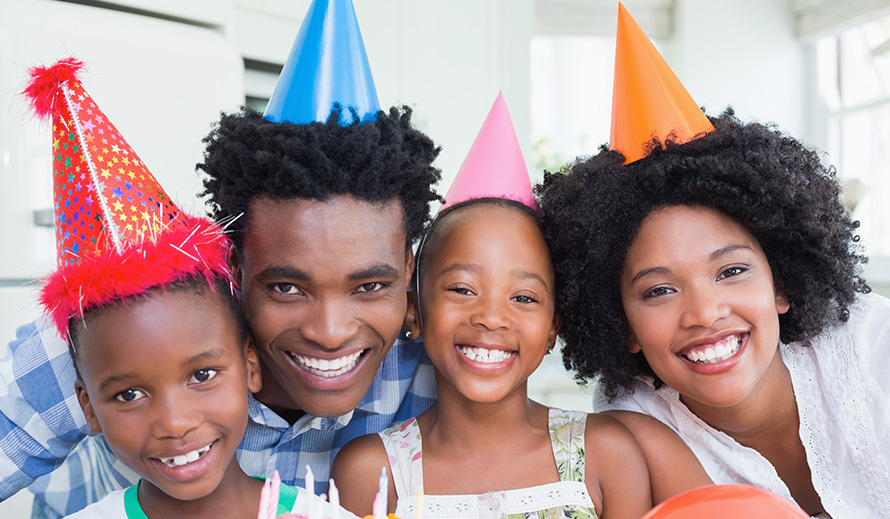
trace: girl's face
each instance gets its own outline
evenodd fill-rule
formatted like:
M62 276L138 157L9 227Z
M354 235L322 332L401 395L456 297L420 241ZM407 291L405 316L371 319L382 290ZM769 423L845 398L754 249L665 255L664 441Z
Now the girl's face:
M248 419L247 392L259 390L260 379L257 358L252 346L245 349L236 324L217 295L207 289L202 294L185 291L157 292L137 303L104 309L78 331L79 367L82 379L77 382L77 393L92 433L103 432L111 448L124 464L144 478L140 491L164 500L169 496L182 501L211 497L218 491L224 491L226 478L238 477L235 453L245 431Z
M631 335L629 350L634 353L641 351L654 372L667 384L677 390L694 413L698 406L725 408L741 404L764 387L767 375L783 368L778 354L779 316L789 310L785 298L776 293L769 264L757 240L743 227L721 212L703 207L671 206L654 211L643 222L628 251L620 281L622 300Z
M525 382L554 343L558 321L554 314L554 275L548 250L535 221L515 208L481 204L463 209L449 216L436 249L430 256L421 283L422 332L426 350L439 374L440 393L446 383L466 398L478 402L496 402L517 391L525 392ZM414 320L415 310L411 307L408 318L409 327Z

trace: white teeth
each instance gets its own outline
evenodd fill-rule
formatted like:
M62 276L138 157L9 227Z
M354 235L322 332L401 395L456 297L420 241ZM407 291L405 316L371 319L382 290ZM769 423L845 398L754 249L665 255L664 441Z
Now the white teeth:
M184 454L171 457L163 457L157 458L163 463L170 467L174 468L183 466L189 463L192 463L203 457L209 450L212 444L208 444L207 446L189 452Z
M514 354L510 352L502 350L491 350L483 348L467 347L459 346L460 351L466 356L472 360L482 363L495 363L502 362Z
M711 345L704 349L695 350L684 354L686 358L693 362L701 364L711 364L723 361L731 357L738 352L742 338L740 335L731 335Z
M356 366L357 362L363 351L362 349L353 353L334 359L321 359L288 352L290 356L303 367L313 373L327 378L339 376L348 372Z

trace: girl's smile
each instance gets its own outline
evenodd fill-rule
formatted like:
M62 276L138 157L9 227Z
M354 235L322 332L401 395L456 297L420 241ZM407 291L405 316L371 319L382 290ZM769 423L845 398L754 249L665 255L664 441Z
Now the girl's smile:
M641 352L657 375L666 383L680 392L691 408L699 405L719 407L738 405L765 386L775 368L783 369L777 351L779 339L778 315L787 311L788 305L784 298L776 293L769 264L757 240L734 220L715 210L688 206L671 206L654 211L643 222L628 251L621 278L621 294L631 335L630 352Z

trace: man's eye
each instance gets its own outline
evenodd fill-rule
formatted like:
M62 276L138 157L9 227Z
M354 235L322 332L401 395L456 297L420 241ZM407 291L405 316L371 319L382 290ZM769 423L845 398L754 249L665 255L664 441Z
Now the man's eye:
M299 293L299 289L295 285L288 283L276 283L271 285L271 289L275 292L285 295L295 295Z
M146 397L143 391L136 389L127 389L115 395L115 399L119 401L129 403L134 402Z
M208 381L214 378L218 374L218 370L207 368L197 370L192 376L191 382L199 383L203 383Z
M382 289L385 285L380 282L371 282L360 285L356 291L358 293L371 293L376 292Z

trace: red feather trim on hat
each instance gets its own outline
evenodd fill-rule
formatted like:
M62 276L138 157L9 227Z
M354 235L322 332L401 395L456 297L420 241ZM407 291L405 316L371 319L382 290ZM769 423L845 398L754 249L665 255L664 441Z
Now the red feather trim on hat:
M69 81L80 81L79 73L84 67L83 62L73 57L69 57L58 61L50 67L36 66L29 68L30 79L23 93L27 98L38 119L45 119L51 116L57 97L61 91L60 86Z
M61 267L45 279L38 298L62 336L66 338L70 318L81 316L89 309L144 292L151 288L163 285L195 275L203 275L211 285L215 276L232 281L231 273L227 263L230 242L218 225L206 218L192 217L180 214L172 227L160 231L152 240L126 245L121 255L111 247L97 254L86 256L78 263Z

